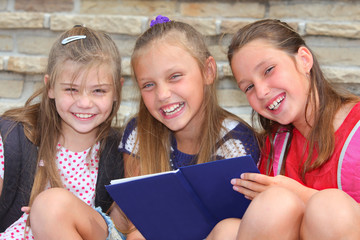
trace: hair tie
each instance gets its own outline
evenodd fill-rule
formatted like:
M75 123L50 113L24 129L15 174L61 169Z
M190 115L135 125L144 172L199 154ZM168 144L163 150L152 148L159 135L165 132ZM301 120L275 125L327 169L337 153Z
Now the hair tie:
M67 45L66 44L71 42L74 41L82 39L85 39L86 37L86 35L74 35L76 36L71 36L66 38L61 41L62 46L63 45Z
M155 19L151 21L150 26L151 27L155 26L153 25L169 22L171 21L168 17L160 15L158 15Z

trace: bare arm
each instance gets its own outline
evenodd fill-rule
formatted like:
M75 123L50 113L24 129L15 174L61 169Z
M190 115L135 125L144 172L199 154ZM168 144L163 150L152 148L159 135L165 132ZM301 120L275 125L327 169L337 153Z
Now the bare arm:
M132 232L128 234L126 239L129 240L145 240L145 239L141 233L137 230L136 230L132 231Z
M145 239L142 235L135 227L122 211L117 204L114 204L114 206L111 211L110 216L114 222L114 223L118 230L119 230L127 235L126 239L129 240L145 240Z
M142 235L135 227L131 222L126 216L116 203L114 203L111 209L110 216L114 223L117 229L121 232L127 235L127 240L145 240L145 239Z
M110 216L113 220L117 228L118 229L123 232L128 232L126 240L146 240L143 236L126 216L120 208L115 202L114 205L111 211ZM131 158L129 158L129 154L123 153L124 164L125 168L125 177L135 176L135 175L139 175L139 171L137 168L135 171L136 174L131 174L131 171L129 171L129 167L131 169L132 165L131 160Z

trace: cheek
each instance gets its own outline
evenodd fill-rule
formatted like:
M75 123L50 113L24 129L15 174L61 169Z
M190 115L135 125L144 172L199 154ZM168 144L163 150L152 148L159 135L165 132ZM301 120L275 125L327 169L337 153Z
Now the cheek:
M146 93L141 93L141 96L144 103L149 112L153 112L152 111L154 107L154 100L152 94Z
M71 113L70 107L67 105L63 103L65 102L59 101L55 101L55 106L57 114L59 115L61 119L66 119L67 114Z
M249 104L253 109L253 110L261 115L262 115L266 114L266 110L262 104L257 98L254 93L254 95L247 95L247 99L249 103Z
M250 105L253 109L257 111L258 109L259 102L258 101L256 97L252 94L248 94L247 96L246 94L246 97Z
M100 98L96 98L96 96L93 100L94 106L95 104L98 108L102 109L103 112L111 112L111 111L113 107L116 103L116 99L117 100L114 93L110 94L109 94Z
M154 101L154 94L151 92L147 92L145 91L141 93L141 96L143 100L146 105L149 104Z
M58 111L61 110L65 110L69 108L74 101L70 101L69 99L64 97L65 98L55 98L55 104Z
M108 111L109 115L112 110L114 105L115 105L115 101L112 100L114 99L111 99L107 101L106 105L104 103L104 106L106 106L106 111L107 113Z

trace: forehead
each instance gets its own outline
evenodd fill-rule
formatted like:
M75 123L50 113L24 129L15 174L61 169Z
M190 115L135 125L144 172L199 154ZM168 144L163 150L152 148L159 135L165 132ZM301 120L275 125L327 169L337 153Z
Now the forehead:
M155 36L148 41L139 48L135 50L135 56L137 55L141 55L153 48L157 46L159 50L160 49L164 46L168 45L169 46L179 47L183 49L186 52L189 47L189 42L185 34L185 33L182 32L176 29L171 29L171 30Z
M141 50L133 60L133 65L134 69L142 65L146 65L150 63L158 67L164 67L164 65L156 64L162 62L167 64L165 65L184 63L187 61L195 61L195 58L185 49L182 46L165 42L166 41L158 41L153 44ZM150 71L153 69L146 69Z
M139 50L141 56L142 55L147 53L147 52L155 50L155 51L172 53L171 52L171 50L177 49L177 50L185 52L188 52L188 50L179 36L179 38L174 38L176 37L169 34L168 35L162 38L152 40L152 41Z
M112 84L113 80L112 79L112 75L111 68L108 64L97 62L86 65L69 60L68 60L63 63L61 71L56 81L58 82L78 84L79 85L90 83L95 83L95 82L103 84Z
M251 63L255 63L261 61L263 62L267 59L277 59L282 56L284 55L288 55L287 53L277 48L272 44L265 40L261 39L257 39L250 42L244 45L236 51L235 52L232 59L231 60L231 65L233 66L241 64L242 65L247 65Z
M257 39L247 43L237 50L235 53L249 51L256 52L260 52L258 51L264 52L278 50L275 46L268 41L267 41L263 39Z

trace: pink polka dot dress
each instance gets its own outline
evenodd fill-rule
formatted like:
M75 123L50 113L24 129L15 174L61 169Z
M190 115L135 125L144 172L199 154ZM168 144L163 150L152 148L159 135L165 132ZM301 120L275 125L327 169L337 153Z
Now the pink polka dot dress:
M59 171L63 183L64 183L63 187L71 192L90 206L93 207L95 200L95 193L98 170L99 160L97 153L99 150L99 141L93 147L81 152L73 152L58 144L57 149L57 156L56 158ZM28 214L24 213L20 218L2 233L0 233L0 240L16 239L20 240L21 239L34 239L31 229L27 230L28 233L26 238L24 238L24 235ZM4 148L2 139L0 135L0 176L2 180L4 177ZM40 162L40 167L44 162ZM91 155L88 154L91 149Z

